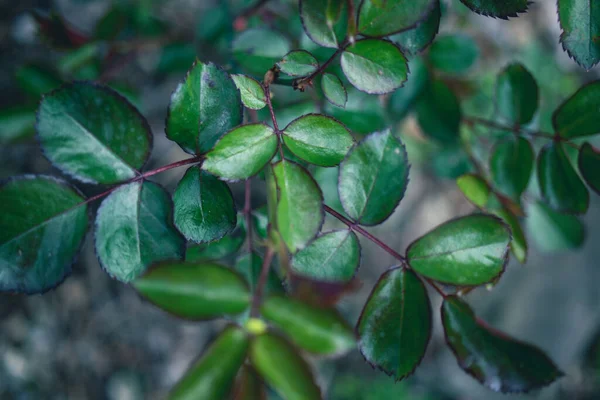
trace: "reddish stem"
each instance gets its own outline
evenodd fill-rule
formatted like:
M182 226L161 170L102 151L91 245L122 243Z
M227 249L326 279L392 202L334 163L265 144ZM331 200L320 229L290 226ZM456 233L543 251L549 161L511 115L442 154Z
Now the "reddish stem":
M259 313L260 306L262 302L264 288L266 284L271 264L274 254L274 250L270 247L268 247L262 264L261 271L257 285L252 298L252 302L250 316L253 317L258 317Z

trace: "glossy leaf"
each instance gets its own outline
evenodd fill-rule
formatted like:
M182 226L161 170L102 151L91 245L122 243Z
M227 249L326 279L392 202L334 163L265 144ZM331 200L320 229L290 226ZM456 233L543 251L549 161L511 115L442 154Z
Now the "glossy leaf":
M491 195L491 191L486 181L479 176L474 174L465 174L456 179L457 185L466 198L477 207L483 208L487 205Z
M301 275L322 281L347 281L353 278L360 264L360 245L357 237L351 230L340 230L326 233L319 236L306 247L295 254L292 260L291 266L294 271Z
M285 297L270 297L261 305L261 312L265 319L282 331L293 343L301 348L313 353L325 355L338 355L346 353L355 347L356 341L353 330L336 311L307 305L303 302Z
M560 40L565 51L580 65L588 71L600 61L600 5L597 1L581 0L557 0L559 21L562 29L562 33Z
M222 135L242 122L242 106L240 93L228 73L212 63L204 64L202 62L196 61L188 72L184 81L177 86L171 97L166 124L166 133L168 138L176 142L185 151L191 154L203 154L210 150Z
M510 17L517 17L519 13L525 13L528 9L528 5L532 2L529 0L505 0L501 1L495 0L461 0L461 2L471 9L474 12L482 15L496 18L507 19Z
M285 400L321 400L320 389L316 384L309 366L300 356L291 345L281 338L272 334L265 334L254 338L251 343L250 350L250 361L267 384Z
M248 76L239 74L235 74L231 76L236 86L240 92L242 104L246 107L253 110L260 110L266 106L266 96L263 88L257 80Z
M174 206L174 221L177 228L187 239L198 243L209 242L220 239L234 229L236 225L236 211L231 191L226 184L195 166L188 169L186 173L179 183L173 196Z
M159 186L150 182L135 182L120 187L109 195L102 203L97 213L95 232L95 247L98 258L103 269L112 277L124 282L129 282L141 275L151 263L166 260L183 259L185 248L185 240L174 227L172 205L169 195Z
M265 29L248 29L237 36L232 44L233 58L247 70L262 77L266 71L273 67L282 57L290 51L290 43L285 37L273 31Z
M418 23L416 27L394 35L389 38L398 44L404 51L414 55L422 51L430 45L438 33L441 19L441 9L439 0L434 0L433 8L425 19Z
M477 318L471 308L464 301L453 295L445 298L442 307L442 319L446 336L446 341L454 353L460 366L468 373L484 385L492 390L505 393L526 392L548 385L563 375L549 358L541 350L536 347L514 339L488 326Z
M405 147L390 131L386 130L369 135L352 149L340 166L339 189L340 199L346 213L353 219L363 225L376 225L381 223L391 215L403 197L408 183L409 164Z
M472 38L466 35L460 34L454 34L452 35L445 35L438 37L429 49L429 59L432 65L436 68L447 73L458 74L463 73L470 69L476 61L479 55L479 48Z
M347 11L346 10L346 1L342 0L300 0L299 5L300 16L303 27L308 37L318 45L329 48L337 48L343 39L346 32Z
M400 87L407 80L408 70L407 60L399 48L391 42L382 40L372 39L368 39L359 41L345 49L341 57L341 65L344 73L352 85L358 89L367 93L374 94L382 94L391 92Z
M490 168L491 176L497 188L503 193L514 199L518 199L528 186L534 165L534 159L535 155L532 146L528 140L522 137L518 137L499 142L495 146L490 161Z
M585 237L585 229L583 224L579 218L570 214L562 214L554 210L542 202L538 201L530 204L528 208L526 222L531 237L539 248L548 252L568 250L578 248L584 243Z
M216 318L226 315L234 315L242 313L250 305L250 294L248 288L242 278L234 272L217 264L209 263L194 263L174 261L167 261L153 265L142 277L133 281L133 285L140 294L149 301L167 312L186 319L201 320Z
M360 5L358 13L358 29L361 34L368 36L381 37L413 28L422 21L425 20L433 8L436 2L435 0L401 0L391 1L369 0L363 0Z
M282 73L287 75L296 77L307 76L316 71L319 66L319 63L313 55L307 51L303 50L294 50L285 55L281 61L276 64Z
M456 143L459 138L459 127L462 114L459 101L456 96L448 86L440 80L436 80L430 82L424 91L417 105L417 116L418 122L421 128L426 135L444 144Z
M551 144L544 147L540 152L538 157L537 166L538 179L541 193L544 199L548 205L557 211L562 212L581 214L587 211L589 204L589 192L571 164L563 147L559 144Z
M308 242L317 235L324 221L323 200L322 194L317 184L306 170L297 164L284 159L273 166L273 171L279 194L279 198L277 206L277 226L282 238L292 254L305 247Z
M40 143L46 157L63 172L83 182L110 184L127 180L135 177L138 171L145 163L151 150L152 140L150 128L145 118L124 98L110 88L86 82L77 82L64 86L44 96L39 107L37 117L37 130Z
M379 279L368 299L362 312L356 328L359 338L359 348L365 359L372 365L380 369L397 380L401 380L414 372L424 355L430 339L432 329L431 308L426 290L422 282L414 272L401 267L397 267L387 270Z
M194 262L212 260L218 260L236 253L242 246L246 238L246 230L243 216L239 213L238 215L236 228L229 234L220 239L213 242L194 245L187 248L185 255L185 260L189 262Z
M262 258L257 253L253 252L241 255L235 262L233 269L243 277L248 284L252 292L255 291L259 280L263 262ZM271 268L265 286L265 293L267 294L271 293L276 294L286 293L279 278L273 268Z
M327 100L332 104L341 108L345 108L347 102L348 96L346 90L343 85L339 78L335 75L330 73L324 73L322 77L321 83L321 87L324 95Z
M496 88L496 112L498 117L504 122L511 126L519 124L522 125L527 124L531 121L537 110L539 101L539 91L537 83L531 73L522 64L510 64L500 72L497 79Z
M584 143L579 151L578 160L578 167L581 174L586 183L598 194L600 194L600 153L588 143Z
M553 125L555 130L561 137L569 139L572 138L588 136L600 133L600 79L584 86L562 104L553 114Z
M84 199L82 195L64 181L49 177L27 175L5 181L0 187L0 202L2 209L0 216L0 292L42 293L56 287L71 273L71 266L85 237L88 225L87 205L82 203Z
M377 96L369 95L363 92L358 91L352 87L348 87L348 101L344 110L329 103L325 103L325 113L337 119L350 129L353 133L367 134L377 130L385 129L387 125L386 118L382 107Z
M242 329L235 327L228 327L214 340L204 352L201 357L186 373L169 394L169 400L212 400L224 398L231 390L238 371L243 364L245 360L249 345L249 338Z
M424 276L440 282L454 285L467 286L479 285L493 281L503 272L508 259L508 252L511 236L509 229L501 220L489 215L476 214L452 220L440 225L411 244L407 251L408 262L414 271Z
M258 173L273 157L277 149L278 140L272 128L265 124L251 124L240 126L227 133L218 141L213 150L208 153L204 162L202 168L221 178L234 181L248 178Z
M512 212L505 208L500 208L491 212L495 215L502 219L509 227L511 231L512 237L510 244L511 251L520 263L525 264L527 259L528 245L522 226L518 218Z
M310 163L322 166L329 167L338 165L344 158L354 143L354 140L347 129L335 119L323 115L315 114L307 114L291 122L283 131L283 139L286 146L296 155L302 159Z

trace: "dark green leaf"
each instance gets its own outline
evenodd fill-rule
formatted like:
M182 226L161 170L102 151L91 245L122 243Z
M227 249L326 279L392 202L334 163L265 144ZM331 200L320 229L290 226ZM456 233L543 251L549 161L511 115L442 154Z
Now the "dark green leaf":
M35 65L24 65L15 71L15 83L26 93L37 99L42 95L55 89L60 86L62 82L55 72L50 70L47 68Z
M176 42L170 43L162 47L159 60L155 67L155 71L160 74L169 74L182 73L188 70L190 65L192 65L196 59L197 55L196 46L191 42L187 42Z
M539 90L535 79L527 69L522 64L511 64L502 70L498 77L496 85L496 113L499 118L510 126L527 124L531 121L537 110L538 104L538 94Z
M589 70L600 61L600 2L589 0L557 0L559 21L563 32L560 38L563 48L576 62L587 70Z
M345 49L341 57L341 65L344 73L352 85L358 89L367 93L374 94L382 94L391 92L400 87L407 80L408 70L407 60L399 48L391 42L382 40L372 39L367 39L359 41Z
M589 204L589 193L587 189L570 162L564 149L560 143L554 143L544 147L539 154L537 164L537 171L539 184L542 195L548 205L557 211L570 213L581 214L587 211Z
M52 289L62 282L71 273L71 264L76 256L85 237L88 225L87 205L82 203L84 199L81 195L65 182L51 177L27 175L9 180L0 186L0 202L2 209L0 216L0 292L9 292L40 293Z
M307 76L316 71L319 66L319 63L312 54L304 50L294 50L285 55L281 61L276 64L280 71L287 75L296 77L303 76Z
M183 150L191 154L198 154L205 153L210 150L222 135L242 122L242 106L240 94L233 81L227 73L219 67L211 63L206 64L196 61L188 73L184 81L180 83L171 96L166 125L167 137L180 145Z
M432 45L429 51L429 60L434 67L448 73L458 74L466 72L475 62L479 55L479 48L472 38L466 35L458 34L439 36Z
M588 143L584 143L579 151L578 160L578 167L581 174L586 183L598 194L600 194L600 153Z
M543 203L538 201L530 204L526 219L529 232L539 248L547 252L568 250L578 248L582 245L585 239L585 231L584 226L578 217L570 214L562 214L555 211Z
M36 111L35 106L19 106L0 110L0 144L6 144L15 142L32 137L35 133Z
M440 80L430 81L430 83L424 91L417 106L417 116L419 124L424 133L428 136L439 141L444 144L448 144L457 142L459 138L459 128L461 117L461 110L459 102L456 96L448 86Z
M268 234L269 218L268 220L267 206L265 205L261 207L252 211L252 219L254 227L260 238L266 238Z
M473 174L466 174L457 178L456 182L458 187L468 200L476 206L482 208L486 207L490 198L491 192L490 188L484 179L477 175Z
M493 181L498 189L503 193L514 199L518 199L527 187L533 170L535 153L529 141L522 137L517 137L496 143L490 159L490 170Z
M284 400L318 400L322 399L319 387L316 384L309 366L300 356L291 345L281 338L272 334L266 334L253 338L250 349L250 360L265 382L277 392Z
M302 159L310 163L322 166L329 167L338 165L344 158L354 143L354 140L346 128L340 123L334 119L323 115L315 114L309 114L301 117L291 122L283 131L283 140L287 147L296 155Z
M418 57L410 61L409 66L411 73L410 77L404 86L394 91L389 98L388 107L389 114L393 121L401 121L414 107L418 98L428 85L429 75L428 71L424 63Z
M440 282L454 285L467 286L479 285L493 281L503 272L508 259L508 253L511 236L509 229L501 220L490 215L476 214L449 221L435 228L411 244L407 251L408 262L415 272Z
M334 105L345 109L348 97L346 90L343 85L340 79L335 75L330 73L326 73L322 75L321 86L324 95L329 102Z
M185 260L189 262L194 262L212 260L218 260L236 253L242 246L246 238L246 231L244 222L244 218L239 213L236 227L233 232L216 241L203 244L194 245L187 248L185 256Z
M169 195L159 186L153 183L140 181L125 185L112 192L102 203L97 213L95 232L95 245L96 253L103 268L110 276L124 282L129 282L141 275L148 266L156 262L165 260L182 259L185 252L185 240L173 226L172 205Z
M251 77L239 74L235 74L231 76L240 92L242 101L245 107L255 110L259 110L266 106L266 96L263 88L258 81Z
M226 184L195 166L188 169L186 173L179 183L173 196L174 206L174 219L176 227L187 239L198 243L209 242L220 239L234 229L236 225L236 211L231 191Z
M319 236L306 247L294 255L291 266L293 270L301 275L321 281L347 281L353 278L360 264L360 244L355 234L349 230L340 230L326 233Z
M290 43L285 37L276 32L265 29L250 29L243 32L237 36L232 45L233 57L237 62L249 71L262 77L266 71L273 67L282 57L290 51Z
M592 135L600 133L600 79L584 86L562 104L553 114L553 125L556 132L562 137L567 139Z
M368 36L381 37L413 28L419 23L427 18L436 3L436 0L412 0L408 1L404 0L387 1L375 0L363 0L360 5L358 13L358 29L361 34Z
M206 156L202 168L221 178L234 181L248 178L258 173L273 157L277 149L278 140L272 128L265 124L250 124L237 127L223 136Z
M232 391L233 383L239 369L244 363L249 345L249 338L242 329L232 326L225 329L210 345L204 352L201 357L186 373L169 394L169 400L214 400L223 398Z
M362 225L376 225L381 223L391 215L403 197L408 183L409 165L405 146L388 130L371 134L353 148L340 166L339 191L341 202L347 214Z
M312 353L327 355L338 355L346 353L355 347L356 341L354 333L352 329L337 312L331 309L320 308L308 305L300 301L284 297L269 297L260 308L263 317L287 335L294 344Z
M508 17L517 17L518 13L522 13L526 12L531 1L529 0L461 0L461 2L471 9L474 12L486 16L494 17L495 18L508 19Z
M241 277L234 272L217 264L207 263L193 263L173 261L166 261L152 266L145 274L133 282L133 286L149 301L167 312L187 319L202 320L216 318L226 315L234 315L242 313L250 305L250 294L248 288Z
M346 1L342 0L300 0L300 16L303 27L308 37L318 45L329 48L337 48L346 35L347 12Z
M385 272L380 278L369 297L362 312L356 328L359 338L359 348L366 360L397 380L402 379L413 373L423 357L430 339L432 330L431 309L426 289L421 281L414 272L401 267L395 267Z
M110 184L134 178L147 159L151 149L152 139L150 128L145 118L124 98L108 87L82 82L77 82L65 86L44 96L40 105L37 116L37 131L41 146L47 158L62 171L84 182Z
M414 55L422 51L432 43L439 30L441 15L441 9L439 0L434 0L434 4L433 9L429 12L428 16L415 27L409 30L391 36L390 39L395 42L408 54L412 54Z
M491 390L504 393L525 392L543 387L551 383L563 375L549 358L537 347L516 340L488 326L477 318L470 307L464 301L453 295L445 298L442 307L442 317L447 343L454 353L461 368Z
M525 264L527 259L528 245L522 226L517 217L512 212L502 207L501 209L493 210L492 213L502 219L510 228L512 235L510 246L511 251L520 263Z
M366 94L357 90L352 87L348 87L348 101L344 110L329 103L325 103L325 113L337 119L348 127L351 131L361 134L367 134L371 132L384 129L387 125L383 109L379 101L378 96Z
M257 253L253 252L251 253L247 253L242 255L237 259L233 269L241 275L249 285L251 291L255 292L259 279L263 262L262 258ZM285 293L281 281L272 267L271 267L265 288L265 294L274 293Z
M100 40L111 40L116 38L126 26L128 21L127 9L119 4L115 4L99 19L94 29L94 38Z
M78 48L67 53L60 58L56 64L57 68L63 76L70 76L76 79L96 79L99 75L99 61L101 46L99 42L92 42Z
M305 247L308 242L317 235L324 221L323 200L322 194L318 186L309 173L302 167L292 162L285 160L279 162L272 167L279 193L279 198L277 206L277 226L280 233L289 250L293 253Z

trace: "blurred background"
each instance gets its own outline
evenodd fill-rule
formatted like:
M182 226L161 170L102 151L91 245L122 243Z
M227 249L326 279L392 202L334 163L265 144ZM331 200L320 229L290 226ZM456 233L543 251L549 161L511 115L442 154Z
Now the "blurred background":
M182 150L164 136L164 122L170 95L195 58L223 65L228 71L248 73L261 79L262 66L236 50L236 40L244 30L258 27L270 30L263 39L280 45L272 56L281 58L289 49L306 48L323 60L331 53L315 46L303 33L294 0L270 0L263 8L252 10L255 1L165 0L23 0L0 2L0 178L29 173L59 174L42 155L33 135L34 113L41 94L71 79L97 80L109 84L133 102L149 120L155 136L149 170L186 157ZM102 399L119 400L162 399L223 324L180 321L143 302L131 287L112 280L101 269L95 256L90 233L70 278L52 292L34 296L0 294L0 399ZM533 182L524 205L528 217L525 224L530 250L526 266L512 260L497 286L475 290L466 297L482 319L515 337L539 345L567 375L549 388L511 399L600 399L600 287L600 201L594 196L587 216L558 225L547 215L528 206L537 196ZM457 0L444 1L440 35L459 34L473 47L473 64L459 74L439 74L461 98L464 114L485 117L492 116L495 76L510 61L521 61L537 78L541 93L540 111L531 127L551 131L550 116L555 107L584 83L600 77L600 67L586 73L561 50L555 0L536 0L527 14L505 21L475 15ZM407 194L391 219L371 231L401 252L411 241L445 220L475 211L456 188L454 178L470 170L468 157L458 149L436 146L424 140L409 107L399 112L396 106L380 107L387 100L349 90L349 102L345 110L326 105L312 89L302 94L285 85L276 87L273 100L281 126L303 113L321 111L336 116L358 135L391 126L407 145L412 166ZM497 399L506 397L485 389L459 368L450 350L445 346L439 320L440 297L431 293L435 330L426 356L414 376L398 383L367 365L357 350L338 360L313 360L328 400L423 399ZM340 301L341 312L354 324L376 279L395 260L364 240L358 290ZM335 204L336 169L312 170L323 189L328 203ZM176 169L152 178L172 191L185 169ZM259 206L265 202L261 185L256 183L252 203ZM104 189L76 183L90 197ZM240 207L243 203L243 186L231 185ZM418 57L411 60L412 80L418 69ZM71 34L48 39L47 32L66 32ZM337 226L336 221L328 220L325 229ZM90 37L97 39L81 46Z

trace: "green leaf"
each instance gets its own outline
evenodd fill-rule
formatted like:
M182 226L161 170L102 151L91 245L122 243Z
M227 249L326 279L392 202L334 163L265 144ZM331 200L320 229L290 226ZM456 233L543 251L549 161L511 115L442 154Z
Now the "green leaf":
M195 320L203 320L216 318L226 315L234 315L242 313L250 304L250 294L248 288L242 278L234 272L220 265L211 263L194 263L175 261L167 261L153 265L142 277L133 281L133 285L142 296L155 305L170 313L183 318Z
M109 8L107 12L99 19L94 28L93 38L100 40L107 40L107 41L115 39L126 27L128 21L127 8L115 3L113 6Z
M527 226L531 236L541 250L548 252L557 251L561 251L578 248L584 243L585 237L585 231L584 226L578 217L570 214L562 214L555 211L543 203L538 201L530 204L527 211Z
M254 338L251 343L250 352L250 360L265 382L286 400L318 400L322 399L319 387L316 384L309 366L298 354L292 346L283 339L272 334L265 334Z
M411 73L410 77L404 86L394 91L390 96L388 104L388 109L390 116L394 122L398 122L405 118L410 111L412 111L419 97L428 86L429 74L426 66L420 58L415 58L410 61L409 66Z
M495 145L490 160L490 170L492 179L496 186L500 191L513 199L518 199L528 186L534 165L534 151L529 141L522 137L517 137L502 141Z
M348 101L344 110L329 103L325 103L325 113L335 118L341 122L353 132L361 134L367 134L371 132L384 129L387 125L384 113L384 110L379 101L378 96L366 94L357 90L352 87L348 87Z
M246 238L246 231L243 217L239 213L238 215L236 228L231 233L216 241L208 243L194 245L187 248L185 256L185 260L189 262L194 262L212 260L218 260L236 253L242 246Z
M586 183L598 194L600 194L600 153L587 142L582 145L579 151L578 160L578 167L581 174Z
M203 353L201 357L186 373L169 394L169 400L212 400L221 399L231 392L234 381L238 371L244 363L249 345L249 340L245 332L237 327L230 326L224 329Z
M355 347L356 341L354 333L352 329L337 312L332 309L320 308L308 305L300 301L284 297L268 297L261 307L261 313L266 319L284 333L296 345L310 352L325 355L338 355L346 353Z
M490 200L491 192L490 188L484 179L477 175L473 174L467 174L459 176L456 181L458 187L468 200L476 206L484 209Z
M167 192L159 186L148 181L144 182L139 181L122 186L115 190L102 202L97 215L95 233L95 247L98 258L103 269L112 277L123 282L129 282L141 275L149 265L159 261L174 259L183 259L185 251L185 240L173 226L172 205L171 200Z
M2 209L0 216L0 292L21 292L30 294L46 292L61 283L71 273L71 266L85 237L88 226L87 206L82 195L64 181L44 176L25 175L5 181L0 187L0 202Z
M537 110L539 101L539 91L537 83L531 73L522 64L510 64L500 72L497 79L496 88L496 116L510 126L527 124L531 121Z
M282 57L290 51L290 43L285 37L273 31L265 29L248 29L237 36L232 44L233 58L241 65L250 72L258 75L262 77L266 71L273 67Z
M160 57L155 67L156 74L177 74L182 73L188 70L190 65L193 64L197 56L196 45L192 42L185 41L181 42L176 41L163 46L160 52Z
M426 135L444 144L449 144L456 143L459 138L459 128L462 115L459 101L456 96L448 86L440 80L433 80L425 89L417 105L417 116L418 122L421 128Z
M557 211L570 213L581 214L587 211L589 204L589 192L573 167L567 156L564 149L561 144L555 143L543 147L538 156L537 167L538 178L541 194L548 205Z
M414 372L424 355L430 339L432 330L431 308L426 290L422 282L414 272L402 267L394 267L382 274L369 297L362 312L356 328L359 338L359 348L366 361L380 369L397 380L401 380Z
M248 365L243 365L238 375L235 386L233 390L234 395L230 400L267 400L267 396L266 387L254 369Z
M471 9L474 12L482 15L496 18L507 19L510 17L517 17L519 13L525 13L528 9L528 5L532 2L529 0L505 0L501 1L495 0L461 0L461 2Z
M458 74L466 72L475 62L479 55L479 49L477 45L471 37L463 34L450 34L438 37L432 45L429 51L429 60L434 67L442 71L453 74Z
M295 254L292 260L291 266L293 270L301 275L320 281L347 281L353 278L360 264L360 245L357 237L351 230L340 230L326 233L319 236L306 247Z
M584 86L562 104L553 114L553 125L556 132L562 137L567 139L592 135L600 133L600 79Z
M326 167L336 166L342 161L354 143L354 140L347 129L335 119L323 115L315 114L307 114L291 122L283 131L283 139L286 146L297 156L310 163Z
M360 33L366 36L377 37L381 37L411 29L421 22L426 19L436 4L436 0L413 0L409 1L403 0L397 1L363 0L360 5L358 13L358 29Z
M272 167L279 194L277 209L277 226L282 238L292 254L305 247L308 242L317 235L324 221L323 200L322 194L318 186L309 173L298 164L285 160L277 163Z
M488 326L477 318L469 305L454 295L445 298L442 307L442 319L447 343L455 354L460 367L484 385L493 391L506 393L527 392L548 385L563 375L549 358L538 348L512 338Z
M563 32L560 38L563 48L576 62L587 70L589 70L600 62L600 19L600 5L597 1L581 0L557 0L559 21Z
M340 166L339 187L340 200L347 214L362 225L377 225L386 220L393 212L403 197L408 183L409 165L405 146L388 130L371 134L353 148Z
M400 87L407 80L408 70L407 60L400 49L394 44L388 41L373 39L367 39L358 41L344 50L341 57L341 65L344 73L352 85L361 91L372 94L383 94L391 92Z
M416 27L394 35L389 38L398 44L406 53L415 55L422 51L430 45L438 33L441 19L441 9L439 0L434 0L433 8L425 19L420 22Z
M248 284L252 292L255 292L261 272L263 260L256 252L242 254L235 262L233 269L243 277ZM285 292L280 279L274 269L271 267L265 287L265 294L276 293L280 294Z
M273 157L277 149L278 140L272 128L265 124L260 123L240 126L227 133L218 141L213 150L208 153L204 162L202 168L221 178L232 181L246 179L258 173Z
M254 110L260 110L266 106L266 96L262 85L255 79L245 75L237 74L231 75L231 76L236 86L240 92L242 102L245 107Z
M508 259L508 252L511 236L508 227L499 219L489 215L476 214L449 221L435 228L411 244L407 251L407 257L409 264L414 271L424 276L443 283L462 286L472 286L484 284L493 281L503 272Z
M512 212L502 207L501 209L493 210L492 213L502 219L510 228L512 235L512 239L510 245L511 252L512 252L520 263L525 264L527 259L528 245L522 226L517 217Z
M24 65L17 69L15 73L15 83L26 93L37 99L44 94L49 92L55 89L61 85L61 80L54 71L44 67L36 65Z
M346 35L347 9L345 0L300 0L299 13L304 30L309 38L317 44L324 47L331 48L337 48Z
M174 206L174 219L176 227L187 239L198 243L209 242L220 239L235 228L237 215L231 191L226 184L195 166L188 169L186 173L179 183L173 196Z
M303 50L294 50L285 55L281 61L277 62L277 66L283 73L294 77L307 76L313 73L319 67L319 63L313 55L307 51Z
M35 106L18 106L0 110L0 144L7 144L30 138L34 135L35 131L36 115L36 110Z
M203 154L210 150L222 135L234 127L242 123L242 106L240 93L231 77L219 67L211 63L205 64L197 60L188 72L184 81L180 83L171 96L166 125L166 136L180 145L183 150L191 154Z
M326 73L322 75L321 86L324 95L327 100L332 104L341 108L345 108L347 102L348 96L346 90L343 85L340 79L335 75L330 73Z
M151 131L147 121L127 100L110 88L90 83L77 82L64 86L44 96L39 107L37 117L37 130L40 143L46 157L63 172L83 182L92 183L112 184L134 178L149 156L152 143Z

